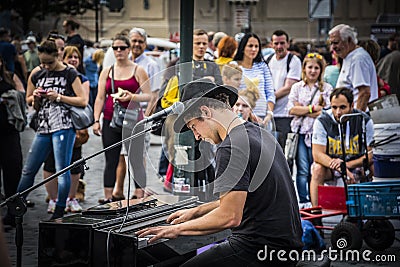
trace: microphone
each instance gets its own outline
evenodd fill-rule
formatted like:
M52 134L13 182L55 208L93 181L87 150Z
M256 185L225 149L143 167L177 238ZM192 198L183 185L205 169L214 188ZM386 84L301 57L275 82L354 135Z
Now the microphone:
M176 102L171 106L156 113L148 117L143 119L140 123L146 123L159 120L160 119L170 114L178 114L182 113L184 109L184 105L183 103L178 101L179 102Z

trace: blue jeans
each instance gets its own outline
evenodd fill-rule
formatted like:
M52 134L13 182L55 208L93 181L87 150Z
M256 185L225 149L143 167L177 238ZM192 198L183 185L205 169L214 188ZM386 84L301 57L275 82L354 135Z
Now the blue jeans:
M71 157L76 134L74 128L69 128L71 129L62 130L49 134L43 134L37 133L30 148L26 162L22 171L22 176L18 186L17 192L21 192L33 186L35 177L41 166L48 156L52 149L54 152L56 171L60 171L70 165ZM70 171L68 171L58 177L58 198L57 205L65 208L70 186Z
M300 203L305 203L310 201L308 186L311 178L311 166L313 162L312 151L311 147L307 147L304 140L306 135L300 134L299 136L297 153L296 158L297 173L296 180L296 185L299 197Z

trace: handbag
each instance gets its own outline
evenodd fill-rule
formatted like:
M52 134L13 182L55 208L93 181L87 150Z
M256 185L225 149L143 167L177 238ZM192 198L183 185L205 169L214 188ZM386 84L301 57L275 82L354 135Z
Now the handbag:
M34 111L32 114L32 116L30 118L29 127L35 131L36 132L38 130L39 126L39 118L38 111Z
M113 113L112 118L110 123L110 127L114 129L114 130L118 132L122 132L122 127L126 127L129 129L133 129L137 122L139 115L139 110L137 109L131 109L123 107L120 102L116 100L113 105ZM116 93L115 92L114 77L114 65L112 65L111 68L111 80L112 94Z
M113 114L112 119L110 123L110 127L113 128L118 131L122 131L122 127L126 127L130 129L133 129L138 119L139 111L136 109L131 109L123 107L118 101L115 101L113 107Z
M292 161L295 159L297 152L298 142L299 136L299 132L295 132L297 133L288 133L287 136L285 147L285 154L286 158L288 161Z
M293 162L296 156L298 147L299 134L301 126L301 123L304 117L303 117L301 121L300 120L300 125L295 133L288 133L287 136L285 147L285 156L288 162L291 163ZM313 94L309 103L310 106L315 96L318 89L319 88L316 88L313 93Z
M92 106L88 105L85 107L80 107L68 105L66 105L70 112L70 115L73 126L75 130L80 130L85 129L89 127L94 124L94 118Z

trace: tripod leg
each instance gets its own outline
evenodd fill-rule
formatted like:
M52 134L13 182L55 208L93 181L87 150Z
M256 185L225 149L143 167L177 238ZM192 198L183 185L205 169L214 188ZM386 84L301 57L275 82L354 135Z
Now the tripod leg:
M23 229L22 225L23 221L23 217L21 216L16 216L15 219L16 225L16 229L15 242L17 250L17 267L21 267L22 259L22 255L23 237Z

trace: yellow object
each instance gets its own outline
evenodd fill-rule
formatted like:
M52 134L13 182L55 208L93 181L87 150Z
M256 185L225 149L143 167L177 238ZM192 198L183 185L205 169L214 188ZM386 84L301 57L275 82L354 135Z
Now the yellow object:
M125 92L125 90L119 87L118 88L118 92L110 95L115 99L118 99L124 96Z
M164 109L169 107L174 103L178 101L180 97L179 92L178 77L175 75L169 80L165 90L164 93L164 94L161 100L161 107L164 108Z

